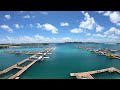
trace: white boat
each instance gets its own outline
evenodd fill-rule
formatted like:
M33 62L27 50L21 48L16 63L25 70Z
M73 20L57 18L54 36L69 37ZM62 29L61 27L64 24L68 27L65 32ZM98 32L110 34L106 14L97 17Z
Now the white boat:
M50 58L48 57L43 57L46 58Z
M42 58L42 56L38 57L38 60L41 60Z

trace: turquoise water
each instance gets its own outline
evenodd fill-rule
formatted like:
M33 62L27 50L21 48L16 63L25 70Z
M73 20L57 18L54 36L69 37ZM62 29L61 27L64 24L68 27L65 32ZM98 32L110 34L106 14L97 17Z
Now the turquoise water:
M50 57L51 58L45 59L44 60L44 61L36 63L20 76L21 79L75 79L75 77L71 77L70 74L71 73L81 72L97 70L106 68L113 67L120 69L120 60L118 59L110 59L104 56L100 56L96 54L94 54L88 51L82 50L78 48L74 47L77 46L93 46L93 49L104 48L120 49L120 45L101 44L55 44L53 45L57 48L52 52L52 55L46 55ZM31 55L18 55L10 54L0 53L0 70L2 70L30 56ZM14 50L21 50L36 51L40 51L44 49L45 48L24 48L20 47L22 48L15 48ZM9 49L1 49L0 51L9 50ZM108 77L111 77L107 74L104 74ZM13 50L12 48L10 49L12 50Z
M10 71L9 72L4 74L0 76L0 79L6 79L13 75L19 71L18 69L14 69Z

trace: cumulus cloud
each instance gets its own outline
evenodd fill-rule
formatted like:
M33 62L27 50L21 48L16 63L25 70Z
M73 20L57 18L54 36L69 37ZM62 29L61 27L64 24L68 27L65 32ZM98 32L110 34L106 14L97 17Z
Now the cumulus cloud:
M25 36L17 37L13 37L5 36L7 37L2 39L1 38L0 43L53 43L60 42L60 43L69 41L73 40L69 37L57 38L53 37L51 38L38 35L33 35L35 36Z
M81 11L84 16L86 16L83 18L85 19L81 21L79 27L80 28L76 28L69 31L72 33L80 33L85 31L83 30L89 29L87 30L91 30L95 28L96 28L96 32L101 32L104 28L95 22L94 18L92 17L90 17L90 16L87 12Z
M34 27L33 26L33 24L29 24L30 28Z
M11 19L11 17L12 16L8 15L3 16L7 19Z
M40 29L41 28L48 31L51 31L51 33L56 34L58 33L58 29L54 26L50 24L47 23L42 25L39 23L37 23L37 28Z
M106 35L98 34L94 34L91 36L103 37L101 38L106 37Z
M21 28L20 27L19 24L14 24L17 29Z
M108 16L111 22L119 26L120 26L120 12L116 11L107 11L103 13L102 12L103 16Z
M99 13L101 13L99 14L106 12L104 11L95 11Z
M12 30L8 25L3 24L5 25L1 25L0 27L5 30L9 32L9 33L13 32L13 28Z
M44 15L48 15L48 12L42 11L39 12Z
M114 12L109 15L110 21L120 26L120 13L118 12Z
M42 27L44 29L50 31L54 34L57 34L58 33L58 29L54 26L50 24L46 23L47 24L43 24Z
M110 16L111 12L112 11L107 11L102 14L105 16Z
M85 35L90 36L91 36L91 33L88 33Z
M72 39L69 37L65 37L61 39L63 40L61 41L66 42L70 42Z
M63 26L69 26L69 23L65 22L61 22L60 25Z
M79 33L83 32L81 28L76 28L69 31L72 33Z
M42 25L39 23L37 23L37 27L38 29L42 28Z
M96 25L96 32L103 32L101 31L105 28L99 25Z
M94 19L95 18L91 17L90 16L87 12L85 13L86 12L83 13L84 15L85 16L83 21L81 22L79 27L81 28L88 29L90 30L94 28L95 24L96 24Z
M110 35L109 34L107 38L114 40L113 39L115 40L120 39L119 37L113 34Z
M120 30L114 27L111 27L108 31L104 32L105 35L112 34L120 34Z
M20 29L18 28L23 28L23 25L15 24L14 23L15 28Z
M81 11L82 14L85 14L85 11Z
M27 19L31 18L30 15L26 15L22 17L25 19Z

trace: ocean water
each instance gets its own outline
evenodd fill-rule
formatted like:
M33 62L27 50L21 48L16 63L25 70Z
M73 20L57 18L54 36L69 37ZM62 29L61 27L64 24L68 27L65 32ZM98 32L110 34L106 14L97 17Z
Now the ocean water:
M57 48L51 53L53 54L50 55L46 55L50 57L51 58L45 59L41 62L38 62L33 65L26 71L20 76L20 79L75 79L75 77L71 77L70 74L71 73L83 72L97 70L106 68L113 67L120 69L120 60L118 59L110 59L104 56L100 56L96 54L94 54L88 51L77 48L74 46L92 46L93 49L105 48L120 49L120 45L102 44L69 44L65 43L67 44L54 44L50 45ZM25 51L23 50L32 51L40 51L46 48L24 48L20 47L18 48L4 49L0 49L0 70L2 70L24 59L30 56L31 55L16 55L12 54L2 53L3 52L6 50L18 50ZM106 73L105 74L100 76L101 80L102 79L107 77L110 78L112 77ZM118 74L117 74L113 76L120 78L120 75ZM98 78L99 80L99 77L96 76L96 80ZM104 77L105 75L106 77Z

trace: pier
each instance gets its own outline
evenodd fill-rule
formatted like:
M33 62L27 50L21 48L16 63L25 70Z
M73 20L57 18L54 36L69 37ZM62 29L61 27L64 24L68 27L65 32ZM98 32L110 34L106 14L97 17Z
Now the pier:
M11 46L9 45L0 45L0 49L5 48L9 48Z
M98 70L86 72L74 73L70 73L70 76L76 76L77 79L94 79L94 77L92 77L92 74L100 73L105 72L111 72L109 73L114 72L120 73L120 70L113 67L112 67L110 68L109 68Z
M30 57L23 60L13 65L2 71L0 71L0 75L4 74L14 69L18 69L21 71L19 71L15 74L9 77L8 79L19 79L20 77L19 76L23 73L35 63L38 61L43 61L43 60L46 56L45 55L49 53L53 50L52 48L48 48L44 50L31 56ZM27 65L23 67L18 66L26 62L28 61L31 63ZM42 53L42 55L37 58L33 58L39 55L40 54Z
M115 59L120 59L120 56L116 54L111 53L114 52L119 52L120 50L114 50L105 48L98 50L94 50L88 47L84 46L80 47L78 47L78 48L89 51L93 53L95 53L99 55L107 56L108 58Z

